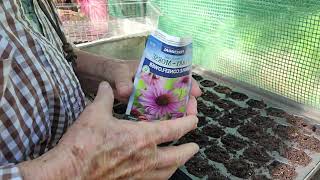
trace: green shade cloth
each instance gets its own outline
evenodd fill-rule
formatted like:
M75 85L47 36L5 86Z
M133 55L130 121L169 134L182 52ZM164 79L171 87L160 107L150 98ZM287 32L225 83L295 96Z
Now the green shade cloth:
M110 16L114 16L118 18L124 17L123 18L141 17L145 16L148 12L147 11L146 4L147 0L108 0L108 4L109 14Z
M159 6L164 16L160 18L160 28L168 33L175 35L191 35L194 40L194 63L213 71L256 86L289 98L300 103L320 109L320 0L303 0L299 1L287 0L153 0L153 2Z

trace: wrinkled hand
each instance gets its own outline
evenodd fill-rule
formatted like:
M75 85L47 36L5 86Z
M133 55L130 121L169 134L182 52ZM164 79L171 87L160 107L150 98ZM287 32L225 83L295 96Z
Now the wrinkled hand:
M76 122L67 132L60 141L59 146L67 147L70 151L70 161L72 162L74 171L79 178L92 180L99 179L168 179L175 171L178 167L182 165L194 155L200 149L197 145L193 143L170 147L158 147L157 145L165 142L169 142L178 139L188 132L196 128L198 120L195 116L189 116L176 120L164 121L151 123L149 122L134 122L116 119L112 116L113 96L112 89L109 84L104 82L100 86L95 101L87 107ZM119 83L118 87L123 84Z

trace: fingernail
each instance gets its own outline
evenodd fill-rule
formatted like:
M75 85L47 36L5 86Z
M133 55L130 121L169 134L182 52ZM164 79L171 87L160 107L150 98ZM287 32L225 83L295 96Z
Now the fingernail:
M198 125L199 119L195 116L196 121L194 125L193 129L197 129L198 127Z
M196 148L196 152L195 155L198 151L199 153L200 147L199 145L195 143L196 147L195 150Z
M198 144L194 142L190 143L192 144L194 149L193 153L195 154L199 152L200 148Z
M197 125L199 121L199 120L197 116L195 116L196 122Z
M100 83L100 86L104 88L111 88L109 83L105 81L104 81Z

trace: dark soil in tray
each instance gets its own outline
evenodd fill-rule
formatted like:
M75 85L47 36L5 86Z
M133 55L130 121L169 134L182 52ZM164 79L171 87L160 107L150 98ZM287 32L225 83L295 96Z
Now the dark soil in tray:
M264 109L266 106L267 108L267 106L262 99L261 101L258 100L251 99L247 101L246 104L251 107L254 108L260 109Z
M126 104L119 104L117 105L113 108L114 112L114 113L119 114L125 114L127 106Z
M241 120L245 120L246 119L251 118L259 114L259 112L255 110L254 110L251 108L246 108L238 107L234 109L233 109L231 113L232 116Z
M219 170L210 165L209 166L208 160L202 157L198 154L195 156L186 163L186 165L185 165L189 173L190 173L198 177L202 178L206 176L208 176L208 179L217 180L227 180L229 179L221 174L220 174Z
M198 111L203 111L210 110L210 106L209 108L203 101L198 101L197 104Z
M276 125L275 121L271 118L270 117L262 116L258 115L260 116L257 116L253 118L252 118L251 122L258 126L258 127L263 128L272 128L276 126Z
M284 110L277 108L270 107L266 109L267 115L273 116L277 117L284 118L288 115Z
M221 138L221 142L222 142L224 147L229 151L233 152L238 151L242 149L247 146L248 142L240 138L230 134L226 135Z
M193 78L199 82L203 91L202 97L198 99L198 105L199 119L198 128L187 134L174 144L177 145L192 142L197 143L201 149L198 154L185 164L186 169L188 173L200 178L216 180L223 180L234 179L234 176L240 178L254 180L267 180L271 179L290 180L298 176L295 167L308 167L316 153L320 153L320 124L311 124L302 117L290 114L279 108L272 107L268 105L262 100L257 100L241 92L237 92L228 87L206 79L194 73ZM115 114L124 115L126 110L126 105L119 102L115 101L113 110ZM219 169L217 165L221 166L227 170L227 174L223 174ZM261 168L268 172L268 176L262 175L260 170ZM270 155L278 154L282 161Z
M217 85L218 84L213 81L209 80L203 80L205 81L201 81L200 84L204 87L213 87Z
M239 177L240 178L248 178L253 175L253 173L252 166L243 159L234 159L232 160L231 160L226 164L225 165L229 172L235 176Z
M199 119L198 123L198 127L201 127L207 124L208 124L209 121L205 118L207 117L202 116L198 116L198 121Z
M230 156L227 150L217 145L212 145L214 146L211 146L204 151L204 152L209 159L216 162L222 163L226 163L230 158Z
M311 157L307 155L304 151L290 147L291 148L284 148L280 153L282 156L286 158L290 161L295 164L298 164L303 166L307 166L311 161Z
M204 134L211 137L215 138L219 138L223 136L225 133L226 132L216 125L210 124L204 127L203 128L202 130L203 134Z
M189 173L190 173L198 177L202 177L201 178L205 176L212 171L216 170L211 166L208 164L208 160L205 159L198 154L196 155L188 161L185 165Z
M203 114L208 117L215 118L221 115L221 113L218 109L213 106L210 107L207 105L202 101L198 101L198 106L197 104L198 112L204 113Z
M201 95L202 99L204 99L206 101L212 102L217 100L221 98L216 94L209 91L205 91L204 93L203 91L202 97Z
M226 110L230 110L237 107L240 107L233 102L225 99L220 99L215 101L212 103L216 105L220 108Z
M295 168L287 164L282 163L278 161L275 161L268 166L269 170L271 173L273 179L288 180L293 180L297 175L296 171L295 173Z
M264 175L255 175L257 176L253 176L252 179L253 180L271 180L271 179Z
M202 76L198 75L193 73L192 76L196 81L201 82L199 81L203 80Z
M291 114L279 108L273 107L261 100L263 98L251 97L244 93L226 86L207 79L193 73L193 77L200 82L203 92L202 96L198 100L199 124L197 129L189 133L176 142L176 145L191 142L197 143L201 148L200 153L190 160L185 166L188 173L200 178L217 180L234 179L237 177L241 179L260 180L276 179L285 180L293 179L298 176L295 168L306 168L305 173L311 170L309 165L312 159L320 153L320 143L318 135L320 135L320 125L312 124L301 117Z
M248 96L242 93L238 92L233 92L229 95L227 96L230 97L232 99L240 101L244 101L248 99Z
M233 90L228 87L219 85L220 86L216 86L214 89L215 91L219 93L225 94L228 95L226 94L231 94L232 91Z
M213 171L208 174L208 180L231 180L229 178L221 174L220 174L218 170L214 171Z
M266 135L263 130L263 129L258 126L257 126L252 123L248 123L244 125L239 128L238 131L241 135L250 139L259 139L257 138L264 136L262 135Z
M244 121L239 120L239 118L237 118L237 117L230 114L225 114L225 115L218 119L219 124L223 126L228 127L234 128L244 123L242 122Z
M192 142L197 143L200 147L201 148L212 144L216 144L217 142L214 140L209 140L208 136L205 135L200 132L201 131L197 129L190 132L180 139L177 145Z
M256 164L258 167L263 165L273 159L269 156L265 149L263 147L257 146L253 146L248 148L243 152L243 157Z
M282 140L276 137L268 135L269 134L265 134L255 138L254 141L264 148L269 151L278 151L286 146Z

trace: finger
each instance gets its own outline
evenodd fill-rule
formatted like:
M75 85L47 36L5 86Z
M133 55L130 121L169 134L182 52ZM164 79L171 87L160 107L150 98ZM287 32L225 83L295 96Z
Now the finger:
M113 91L115 99L116 99L122 103L127 103L129 99L129 97L123 97L118 93L117 89L114 89Z
M145 175L146 176L140 179L147 180L151 180L149 179L156 180L166 180L170 178L178 168L179 167L167 167L169 168L165 168L157 169L149 172Z
M133 88L132 75L127 71L123 71L119 73L118 74L115 78L115 85L117 92L118 96L122 98L127 98L129 97L131 93Z
M98 89L97 95L93 103L104 108L105 109L109 112L112 113L113 104L114 100L114 97L112 89L108 82L101 82Z
M129 61L130 70L132 71L130 71L132 74L133 76L136 72L136 70L137 70L140 63L140 61L138 60L132 60L125 62L128 63Z
M152 133L152 137L151 137L156 144L159 144L176 140L180 138L187 133L197 127L198 119L196 116L188 116L174 120L170 120L157 122L149 123L145 123L146 129L148 129L148 132Z
M197 97L201 96L202 93L197 81L196 80L192 78L191 94L192 95L196 97Z
M158 149L158 153L157 162L158 160L157 168L162 168L176 166L174 167L179 167L183 165L192 157L199 151L199 147L197 144L193 143L189 143L187 144L180 145L178 146L162 147Z
M197 107L197 101L195 97L194 96L190 96L190 97L187 107L187 115L196 115L198 114Z

